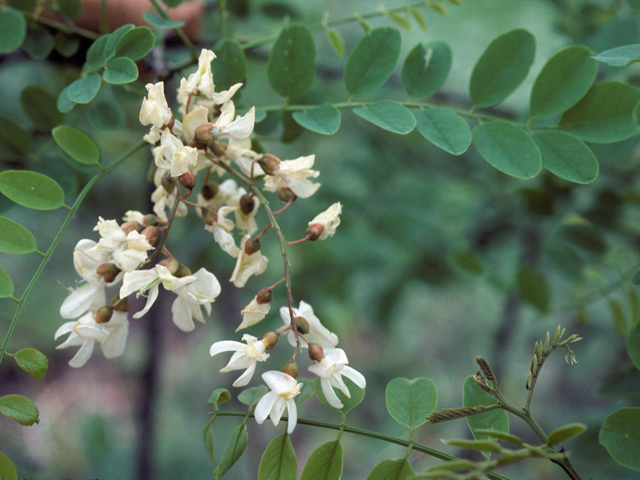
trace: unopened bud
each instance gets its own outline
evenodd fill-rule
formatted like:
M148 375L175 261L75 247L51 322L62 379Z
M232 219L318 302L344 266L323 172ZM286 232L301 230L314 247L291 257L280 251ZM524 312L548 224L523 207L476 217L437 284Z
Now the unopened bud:
M220 142L216 142L211 145L209 145L209 148L212 153L217 157L221 157L225 155L228 147L229 146L225 143Z
M153 245L157 241L159 234L157 228L152 226L147 226L142 232L142 233L150 244Z
M273 295L272 291L269 287L265 287L261 289L260 289L256 297L256 302L259 304L265 304L270 303L273 299Z
M182 264L180 264L178 269L177 270L174 275L175 277L180 278L192 275L190 269L186 266Z
M252 237L247 240L244 246L244 250L247 255L251 255L259 251L261 247L261 243L258 237Z
M287 187L284 187L278 190L278 198L282 201L286 203L294 202L297 198L297 196L292 190Z
M176 275L175 274L180 266L179 262L174 258L166 258L157 263L167 268L169 271L171 275Z
M125 313L129 311L130 309L130 303L128 299L128 297L123 298L119 298L119 296L116 296L112 302L111 302L114 310L118 312Z
M239 203L240 205L240 209L244 215L249 215L254 210L255 206L255 201L251 194L246 194L241 196Z
M298 374L298 366L296 362L290 361L283 367L282 372L292 377L292 378L296 378Z
M218 194L219 190L219 186L218 182L211 180L206 183L202 188L201 194L205 200L210 200Z
M199 143L204 145L208 145L210 143L214 141L215 137L212 133L213 128L213 124L209 122L210 123L205 123L197 127L195 131L195 140Z
M167 194L171 194L174 192L175 188L176 180L168 176L166 176L162 178L161 183L162 186L167 193Z
M266 350L269 350L273 348L276 344L279 338L277 333L273 331L264 334L263 337L262 342L265 347Z
M99 308L94 318L95 322L99 324L102 323L106 323L111 319L113 312L113 307L109 306L104 306L100 308Z
M112 263L105 263L98 266L96 272L99 275L103 277L106 283L110 283L114 281L121 270L118 266Z
M155 226L159 225L159 220L157 216L152 214L148 214L143 217L143 225L148 226Z
M178 179L181 185L190 190L191 190L195 187L196 183L196 178L194 174L190 171L187 171L178 177Z
M310 359L318 362L322 361L323 358L324 360L324 353L323 349L319 344L315 343L310 343L308 347L308 351Z
M296 323L296 328L299 333L304 335L309 333L309 327L310 329L309 323L304 317L298 316L294 317L295 325Z
M123 223L121 226L121 230L127 234L133 231L140 233L144 230L145 227L140 223L136 221L130 221Z
M206 207L201 207L202 218L206 225L213 225L218 219L218 214L216 210L212 207L210 206L204 206Z
M306 233L306 238L311 241L315 241L316 240L320 237L324 230L324 226L321 224L312 224L307 228Z
M271 154L264 154L258 161L258 163L266 175L274 175L278 169L279 164L281 163L280 159Z

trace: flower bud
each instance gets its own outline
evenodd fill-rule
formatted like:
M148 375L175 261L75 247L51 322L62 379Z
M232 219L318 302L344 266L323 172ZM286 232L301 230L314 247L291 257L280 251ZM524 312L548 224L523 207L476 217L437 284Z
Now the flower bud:
M259 251L261 247L261 244L259 238L255 237L251 237L253 238L248 239L245 244L244 246L244 250L247 255L251 255Z
M157 216L153 214L148 214L143 217L143 225L148 226L155 226L159 225L159 220Z
M216 142L208 146L210 150L216 157L221 157L225 155L228 147L228 144L220 142Z
M179 262L174 258L166 258L157 263L167 268L169 271L171 275L176 275L175 274L180 266Z
M113 307L114 311L125 313L129 311L130 309L130 303L128 299L128 297L123 298L119 298L119 296L116 296L112 301L111 303Z
M140 233L144 230L145 227L140 223L136 221L130 221L123 223L121 226L121 230L127 234L133 231Z
M206 225L213 225L218 219L218 214L216 210L212 207L210 206L203 206L205 207L201 207L201 211L203 220Z
M171 194L174 192L175 188L176 180L168 176L166 176L162 178L161 183L162 186L167 193L167 194Z
M310 359L318 362L322 361L323 358L324 360L324 355L323 348L318 344L314 343L310 343L308 347L308 351Z
M196 178L192 171L187 171L178 177L178 179L181 185L190 190L191 190L195 187L196 183Z
M103 277L106 283L110 283L114 281L117 276L122 270L112 263L105 263L98 266L96 272L99 275Z
M156 227L152 226L147 226L142 232L142 233L150 244L153 245L157 241L159 234L159 233Z
M273 296L272 291L269 287L265 287L261 289L260 289L256 297L256 302L259 304L265 304L269 303L273 300Z
M113 312L113 307L109 306L104 306L100 308L99 308L94 318L95 322L99 324L102 323L106 323L111 319Z
M254 209L255 205L255 201L252 194L246 194L241 196L239 203L240 205L240 209L244 215L249 215Z
M292 377L292 378L296 378L298 374L298 367L296 362L290 361L283 367L282 372Z
M202 188L201 192L204 199L206 200L210 200L218 194L219 190L219 186L218 182L211 180L206 183Z
M180 278L192 275L192 273L190 269L186 266L182 264L181 263L178 269L175 273L174 276Z
M213 128L213 124L209 122L210 123L205 123L199 126L195 130L195 141L203 145L207 145L215 140L215 136L212 133Z
M304 317L298 316L293 318L296 325L296 328L299 333L304 335L309 333L309 327L310 329L309 323Z
M324 230L324 226L320 224L312 224L307 228L306 233L306 238L311 241L315 241L316 240L320 237Z
M297 196L292 190L287 187L284 187L278 190L278 198L282 201L286 203L294 202L297 198Z
M264 334L263 337L262 342L265 347L266 350L269 350L273 348L276 344L279 338L277 333L273 331Z
M278 169L278 165L282 162L278 158L271 154L264 154L257 162L265 173L267 175L274 175Z

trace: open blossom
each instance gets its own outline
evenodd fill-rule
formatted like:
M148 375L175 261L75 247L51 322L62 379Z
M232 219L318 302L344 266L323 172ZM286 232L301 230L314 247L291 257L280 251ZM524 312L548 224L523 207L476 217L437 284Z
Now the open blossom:
M270 309L270 303L258 303L257 299L257 295L241 312L243 319L240 325L237 327L236 332L242 329L247 328L260 322L266 316Z
M244 248L247 241L250 237L250 235L245 235L241 241L240 250L234 271L230 280L236 287L240 288L244 287L250 276L261 274L266 270L268 259L262 254L260 250L251 254L247 254Z
M268 191L275 192L284 187L289 187L299 198L307 198L314 194L321 185L318 183L312 183L308 177L315 178L319 175L318 171L311 170L315 160L315 155L304 156L294 160L281 161L277 166L274 175L265 177L265 182L264 189Z
M162 179L170 172L166 169L162 168L158 168L154 175L154 183L157 187L151 196L151 200L154 204L153 210L156 215L161 221L166 222L168 221L167 210L170 210L174 205L177 192L179 190L178 186L170 193L166 190L162 184ZM188 212L187 206L183 202L179 202L176 211L175 216L180 217L186 216Z
M184 146L180 140L176 137L166 128L162 133L160 146L153 148L155 162L157 167L169 170L172 177L176 178L189 171L191 166L195 166L198 160L198 153L197 149L188 146Z
M233 387L241 387L247 385L253 376L258 361L263 362L267 360L270 355L265 352L266 348L263 341L258 341L256 337L246 334L241 338L246 344L234 341L222 341L214 343L210 349L210 355L214 356L220 353L230 351L234 352L229 362L220 372L224 373L236 370L245 370L243 374L233 383Z
M126 233L120 227L115 220L105 220L100 217L98 223L94 229L102 236L96 247L97 250L111 253L111 262L115 263L122 271L134 271L147 257L147 251L153 248L143 234L133 231Z
M297 309L293 309L294 316L300 316L306 319L309 325L309 333L305 334L305 338L310 342L319 344L325 351L329 351L336 347L338 343L338 337L327 329L320 321L313 311L312 306L301 300L300 305ZM290 325L290 316L288 307L281 307L280 313L285 325ZM296 346L295 335L293 331L288 331L288 340L292 346ZM306 342L301 342L302 348L308 348Z
M352 381L359 387L363 389L366 387L366 381L363 375L347 365L348 361L346 354L342 349L337 348L326 354L324 358L319 362L308 367L308 370L320 377L322 391L330 405L336 408L342 408L343 405L332 388L337 388L348 398L350 398L350 393L342 377L348 378Z
M205 225L205 229L213 233L214 239L224 251L234 258L238 257L240 253L240 249L236 246L235 241L230 232L234 227L234 223L229 219L224 217L232 211L234 210L229 207L223 207L218 210L218 219L211 225Z
M198 61L198 69L185 80L183 79L178 90L178 98L185 98L191 95L201 95L209 98L213 98L214 88L213 78L211 70L211 61L217 56L210 50L202 49Z
M339 202L331 206L325 211L316 216L313 220L308 223L309 226L318 224L323 226L322 232L317 239L319 240L323 240L334 235L337 228L340 224L340 220L339 215L341 214L342 206Z
M262 378L271 390L260 399L255 409L255 420L261 425L268 415L274 425L278 424L286 406L288 417L288 426L287 431L290 435L296 426L297 420L297 410L294 397L300 393L301 385L292 377L280 371L268 371L262 374Z
M139 119L142 125L147 125L151 124L157 128L168 125L173 115L167 103L164 93L164 82L159 82L155 84L147 84L146 88L148 91L148 97L144 98L142 104Z

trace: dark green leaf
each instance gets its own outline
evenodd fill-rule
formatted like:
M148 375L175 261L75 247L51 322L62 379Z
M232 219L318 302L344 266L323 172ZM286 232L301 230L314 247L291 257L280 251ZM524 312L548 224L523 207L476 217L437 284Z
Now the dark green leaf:
M586 425L579 423L573 423L575 424L566 425L562 427L556 429L549 433L547 443L549 445L553 445L560 444L571 438L572 438L582 433L587 429Z
M468 148L471 142L471 133L467 122L460 116L448 109L436 107L429 107L431 108L420 110L413 110L413 114L417 122L417 129L425 138L440 148L453 155L459 155L465 152Z
M0 478L4 477L8 480L18 480L18 477L16 468L12 461L4 454L0 451Z
M640 369L640 322L637 322L633 328L629 331L626 338L626 342L627 352L632 361L636 368Z
M412 115L411 111L398 102L390 100L385 100L372 104L367 107L358 107L353 110L355 114L379 127L394 133L403 134L409 133L416 127L416 118Z
M224 39L217 43L213 51L217 58L211 64L216 90L217 91L227 90L232 86L238 83L245 83L247 75L247 63L244 51L239 43L234 40Z
M555 116L574 106L588 91L595 78L598 66L596 61L591 58L592 51L584 46L571 46L561 50L549 59L536 79L532 89L530 101L530 117L546 118Z
M424 378L418 378L411 380L404 378L396 378L388 383L385 392L385 397L387 409L390 415L399 423L403 426L412 430L426 423L426 417L432 413L436 408L437 404L437 393L435 385L430 379Z
M134 61L126 57L116 57L108 60L106 64L105 69L102 76L105 82L113 84L124 84L134 82L138 77L138 69Z
M238 399L240 402L249 406L255 406L258 402L268 391L267 387L263 385L259 385L261 386L251 388L244 390L238 395Z
M624 466L633 470L640 471L640 457L638 453L640 450L640 407L622 408L614 412L606 418L601 428L599 435L599 443L604 446L615 461Z
M11 53L21 46L25 40L27 28L26 22L24 16L19 12L13 9L0 6L0 54Z
M144 19L151 25L157 28L162 29L175 29L183 27L185 23L181 21L174 21L170 19L165 19L154 13L149 12L145 12L143 15Z
M490 452L499 453L501 450L499 445L495 441L491 440L477 440L455 439L443 441L444 444L461 448L485 452Z
M595 143L614 143L632 137L638 133L632 115L635 106L640 99L640 89L627 84L613 81L606 81L594 84L586 95L572 108L564 113L557 125L562 129L577 136L583 140Z
M345 47L343 39L337 31L331 28L325 26L325 33L329 44L332 50L341 58L345 55Z
M502 102L520 85L527 75L535 57L535 39L532 34L523 29L514 29L494 39L481 56L473 70L470 82L470 95L472 104L476 107L489 107Z
M615 67L620 67L628 65L633 62L640 61L640 44L634 44L632 45L625 45L604 51L593 57L596 60Z
M302 135L306 131L303 127L295 121L291 112L286 111L282 113L282 120L283 130L282 134L281 139L283 143L289 143L293 141Z
M231 394L227 389L223 388L216 388L212 393L207 403L209 405L221 404L226 402L231 399Z
M31 12L36 6L39 0L9 0L8 2L9 6L27 12Z
M215 461L214 452L213 429L212 422L208 421L203 428L203 438L204 446L205 450L213 462Z
M294 397L294 401L298 406L310 399L313 395L314 391L314 384L313 380L303 378L299 378L298 383L302 385L301 388L300 393Z
M459 249L449 253L448 258L455 266L465 271L475 275L480 275L484 270L484 268L480 257L475 252L464 249Z
M81 163L89 165L98 163L100 159L100 151L97 145L87 135L72 127L61 125L52 130L52 134L55 141L62 150L75 160Z
M331 105L322 105L306 111L301 111L293 112L292 117L298 124L313 132L325 135L332 135L339 130L341 121L341 115L339 110L335 107Z
M143 58L152 50L155 45L156 38L152 31L147 27L137 27L126 32L119 40L116 47L115 52L115 57L126 57L135 62Z
M216 479L221 478L237 461L242 455L247 445L248 435L245 423L237 426L233 432L230 440L221 458L220 462L213 473Z
M97 94L101 85L101 77L96 73L89 73L86 77L80 78L75 81L66 87L67 95L71 101L80 104L86 104L91 102Z
M523 179L529 179L534 177L541 171L542 163L540 151L529 134L518 127L506 121L497 120L479 124L473 129L472 136L473 142L483 158L500 171L512 176Z
M64 116L58 110L56 104L56 98L45 90L37 86L29 86L23 90L20 96L20 101L23 109L26 115L36 128L42 131L48 131L60 124Z
M46 59L54 48L54 39L48 30L38 25L28 25L25 39L22 45L22 49L34 60L42 60Z
M258 480L295 480L297 477L297 460L290 440L288 434L284 433L271 441L262 456L258 472Z
M107 56L105 51L107 44L111 38L111 34L105 34L100 37L94 41L87 51L87 58L86 62L85 67L92 70L97 69L104 66Z
M546 313L549 309L550 297L550 292L548 283L545 278L539 270L529 265L522 265L519 270L517 279L518 293L522 299L536 308L542 313Z
M640 398L640 371L633 365L629 364L626 368L613 372L600 381L596 390L597 396L608 398L628 398L635 399Z
M365 389L361 389L349 379L345 377L342 377L350 393L350 398L348 398L338 389L334 389L335 392L338 398L343 404L343 408L338 410L346 414L347 413L358 405L363 399L365 395ZM322 390L320 377L316 377L314 381L314 391L317 398L325 405L333 409L336 409L330 405L326 399Z
M127 24L120 27L110 34L109 35L105 44L103 53L105 60L110 57L115 56L116 50L118 47L120 41L124 36L125 34L134 29L134 24Z
M347 91L354 96L361 96L373 92L384 84L394 71L400 54L401 42L401 36L398 29L390 27L381 27L369 31L362 37L349 56L345 65L344 80Z
M174 8L180 5L185 1L183 0L163 0L163 2L166 6L170 8Z
M429 43L420 43L410 52L405 61L402 70L402 82L406 91L409 96L419 98L425 98L434 94L443 86L451 68L452 56L451 50L448 44L442 41L434 41Z
M87 111L87 116L92 126L98 130L107 131L114 131L123 127L125 123L125 113L118 103L101 101L103 102L94 102Z
M341 478L343 466L343 457L341 445L339 441L333 441L324 444L314 450L309 457L303 469L300 480L338 480Z
M14 358L19 366L38 380L42 380L46 373L48 366L48 360L46 356L39 351L33 348L25 348L27 349L22 349L15 353Z
M76 103L71 100L68 95L68 87L65 87L60 93L57 99L56 106L58 110L62 113L67 113L71 111L75 107Z
M267 72L270 85L278 94L288 98L299 97L305 95L311 87L315 76L315 60L316 54L314 42L308 27L300 25L289 25L281 31L270 53L267 65Z
M11 160L16 160L21 158L22 156L27 155L31 152L31 137L29 133L21 127L12 121L4 117L0 117L0 158Z
M415 472L409 462L404 458L399 458L395 459L386 459L379 463L368 476L366 480L410 480L414 478Z
M61 187L52 179L44 175L32 171L22 170L6 170L0 173L0 192L15 202L26 207L39 210L52 210L61 206L64 201L64 193Z
M33 252L37 248L35 239L29 230L17 223L4 217L0 217L0 252L15 254L24 254Z
M558 234L561 239L586 251L595 254L600 255L605 253L607 248L606 244L600 232L591 226L580 224L570 224L562 226Z
M14 292L14 286L12 280L6 272L0 268L0 298L6 298L12 296Z
M61 31L58 31L55 36L54 40L55 46L56 51L61 55L66 58L73 56L79 50L80 42L78 38L72 35L67 34Z
M61 13L70 21L74 21L78 20L81 16L83 11L82 0L57 0L58 5Z
M625 336L627 333L627 328L625 316L624 312L621 305L618 301L613 299L609 299L607 303L611 312L614 325L616 329L621 336Z
M14 420L24 426L30 426L39 421L39 412L36 406L26 397L19 395L6 395L0 398L0 413Z
M575 183L586 184L593 182L597 178L599 171L598 160L588 146L576 137L565 132L545 130L536 132L533 138L541 153L543 166L561 178Z

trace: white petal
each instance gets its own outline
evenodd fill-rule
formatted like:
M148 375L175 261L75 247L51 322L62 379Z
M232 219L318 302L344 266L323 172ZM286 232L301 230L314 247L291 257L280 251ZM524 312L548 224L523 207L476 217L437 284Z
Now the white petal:
M160 284L156 283L149 289L147 301L143 310L140 311L133 315L133 318L139 318L146 314L155 302L158 296L159 292L159 285Z
M281 371L268 371L262 374L262 378L270 389L278 395L290 391L294 388L297 383L295 379Z
M79 368L83 366L87 362L90 357L92 353L94 348L95 342L94 340L85 340L85 341L80 348L76 354L69 363L70 366L74 368Z
M185 332L189 332L195 330L195 325L192 319L192 311L187 301L179 295L172 304L172 315L174 324L181 330Z
M321 384L322 390L328 403L335 408L341 409L343 406L342 402L338 398L331 386L329 380L325 379L326 378L321 378Z
M210 355L213 356L223 352L232 351L243 351L246 345L240 342L232 341L220 341L213 344L210 348Z
M271 409L270 418L274 426L277 426L280 420L286 406L285 398L278 396Z
M366 388L366 380L364 376L359 372L352 368L348 366L344 366L341 371L342 375L348 378L352 381L359 387L363 389Z
M254 410L255 418L258 424L262 424L267 417L270 413L272 409L273 405L278 397L274 392L269 392L262 397L259 401Z
M252 361L248 368L244 372L233 384L234 387L241 387L247 385L251 379L256 369L257 361Z
M72 332L73 326L74 326L76 322L72 321L73 322L67 322L60 326L56 331L54 335L54 340L56 340L61 336L68 333Z
M288 417L288 427L287 431L290 435L293 432L297 423L297 408L294 400L289 398L286 402Z

